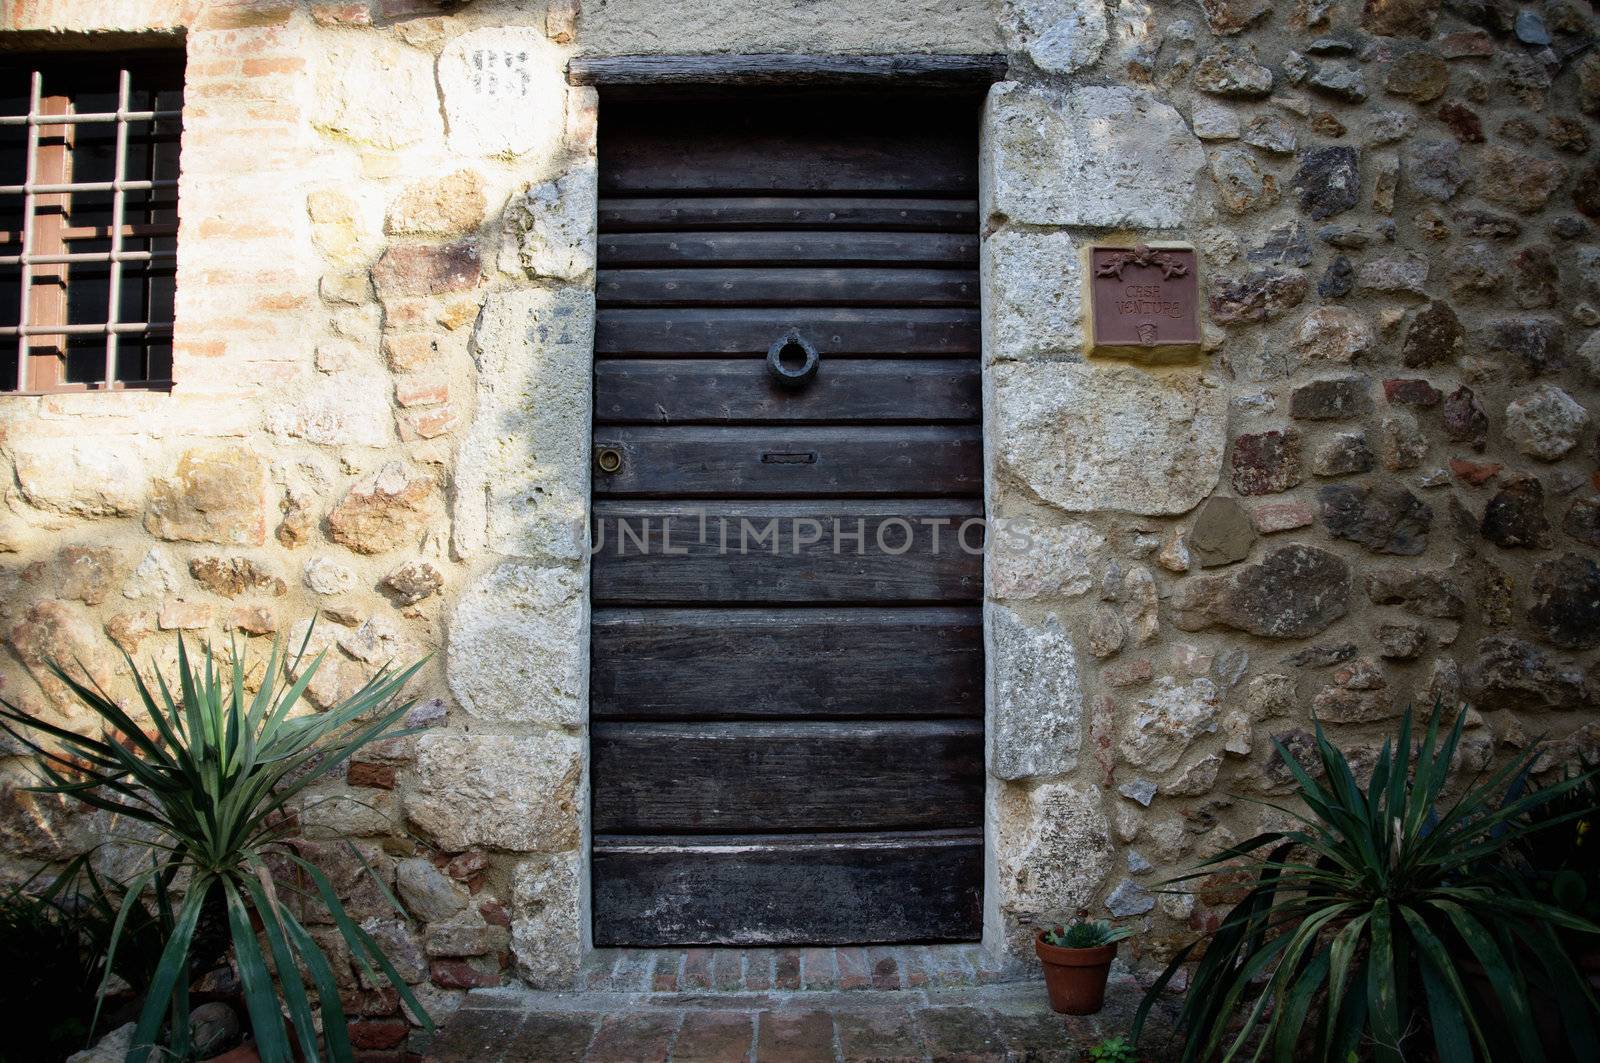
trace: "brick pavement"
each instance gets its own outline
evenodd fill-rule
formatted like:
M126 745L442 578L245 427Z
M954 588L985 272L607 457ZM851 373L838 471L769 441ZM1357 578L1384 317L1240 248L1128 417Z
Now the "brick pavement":
M412 1044L429 1063L818 1063L926 1061L933 1063L1075 1063L1101 1037L1127 1032L1142 993L1125 972L1114 976L1104 1012L1088 1018L1057 1016L1049 1011L1042 982L1005 980L1001 973L965 962L975 957L944 949L678 950L600 954L586 974L590 989L567 993L542 993L510 988L473 991L462 1008L424 1045Z

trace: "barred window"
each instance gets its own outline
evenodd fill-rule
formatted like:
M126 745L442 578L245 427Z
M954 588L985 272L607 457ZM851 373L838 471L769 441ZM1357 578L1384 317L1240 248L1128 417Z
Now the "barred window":
M0 387L0 391L26 393L170 387L183 71L181 54L87 53L0 57Z

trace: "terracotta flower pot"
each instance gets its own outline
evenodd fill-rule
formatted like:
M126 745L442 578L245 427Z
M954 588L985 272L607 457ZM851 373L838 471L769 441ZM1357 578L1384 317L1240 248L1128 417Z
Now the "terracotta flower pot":
M1044 942L1045 931L1036 931L1035 947L1044 969L1045 979L1052 1010L1059 1013L1079 1015L1094 1014L1102 1009L1110 965L1117 952L1116 942L1098 947L1077 949L1054 946Z

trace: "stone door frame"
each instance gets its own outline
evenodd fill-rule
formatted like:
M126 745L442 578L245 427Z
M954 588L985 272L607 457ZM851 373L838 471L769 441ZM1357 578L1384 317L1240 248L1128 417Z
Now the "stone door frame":
M1177 228L1194 197L1194 161L1181 153L1157 162L1156 188L1113 181L1089 159L1105 145L1073 131L1074 120L1091 125L1128 101L1100 98L1127 90L1059 89L1001 80L989 87L980 124L981 309L986 511L992 527L985 558L986 764L982 946L997 963L1031 963L1031 926L1097 900L1113 849L1104 795L1085 769L1091 728L1066 611L1013 586L1025 572L1075 552L1085 573L1098 555L1092 543L1075 543L1071 514L1184 512L1215 485L1183 481L1149 506L1139 494L1185 446L1205 459L1226 413L1184 368L1147 373L1126 365L1087 365L1077 350L1076 226ZM450 641L449 683L473 724L473 734L442 734L421 745L421 776L470 777L506 797L489 810L463 803L428 826L456 848L478 845L525 854L513 881L513 949L522 978L535 986L570 987L592 946L589 897L588 744L588 558L596 226L595 132L601 111L595 88L573 87L584 128L567 135L587 148L550 187L562 203L582 269L565 282L521 284L490 293L473 334L478 407L460 456L456 489L458 553L474 558L475 575L462 595ZM1087 448L1097 407L1113 407L1108 417L1150 418L1153 403L1164 425L1203 425L1182 439L1158 434L1136 440L1125 458L1092 468L1088 483L1036 474L1038 453L1063 439L1056 421L1074 420ZM1027 555L1007 568L992 531L996 518L1043 516L1047 559ZM1157 133L1183 120L1167 107L1155 115ZM1058 345L1054 352L1035 349L1041 338ZM1135 93L1141 109L1162 106Z

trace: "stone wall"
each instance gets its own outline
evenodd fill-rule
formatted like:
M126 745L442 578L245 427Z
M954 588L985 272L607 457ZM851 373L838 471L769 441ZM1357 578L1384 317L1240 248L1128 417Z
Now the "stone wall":
M1593 12L1585 5L1407 0L1212 0L1188 5L1033 1L1004 6L1013 80L991 93L986 124L985 301L991 516L1032 528L1046 551L990 554L991 928L1020 953L1031 925L1081 904L1149 926L1133 950L1155 960L1219 919L1224 893L1152 894L1150 883L1269 824L1272 816L1233 798L1279 795L1292 789L1274 739L1309 766L1311 714L1367 769L1405 706L1474 705L1460 761L1473 769L1549 735L1548 766L1600 747L1594 649L1600 645L1600 482L1594 416L1600 381L1600 198L1594 151L1600 84ZM1202 253L1207 355L1197 367L1152 369L1082 358L1076 252L1086 240L1130 233L1145 239L1191 239Z
M1141 964L1216 922L1221 895L1156 896L1152 882L1262 825L1259 808L1233 799L1289 789L1271 739L1304 756L1313 709L1340 743L1365 759L1407 703L1473 702L1466 767L1551 735L1553 764L1600 743L1593 664L1600 641L1600 486L1594 415L1600 382L1600 175L1591 149L1600 97L1593 12L1572 2L1515 7L1495 0L1207 0L1202 5L1068 0L705 3L206 0L11 0L4 25L28 45L96 46L111 31L149 31L188 52L174 392L0 398L0 452L10 469L0 514L0 693L46 718L87 725L42 661L73 660L114 689L127 689L120 649L170 666L177 633L238 637L251 653L320 609L314 644L331 652L311 696L326 705L389 659L434 654L418 683L420 736L380 747L304 804L308 837L354 836L418 919L397 922L334 845L319 850L436 1007L512 973L533 985L571 985L586 947L587 522L597 97L561 76L568 55L663 51L1009 52L1011 76L991 91L983 127L985 388L990 517L1027 535L993 535L989 564L989 872L986 945L1024 960L1029 927L1082 906L1134 921ZM1100 236L1192 240L1201 250L1207 352L1197 365L1154 368L1082 356L1077 249ZM20 791L27 762L1 749L0 849L13 872L93 844L108 824Z

